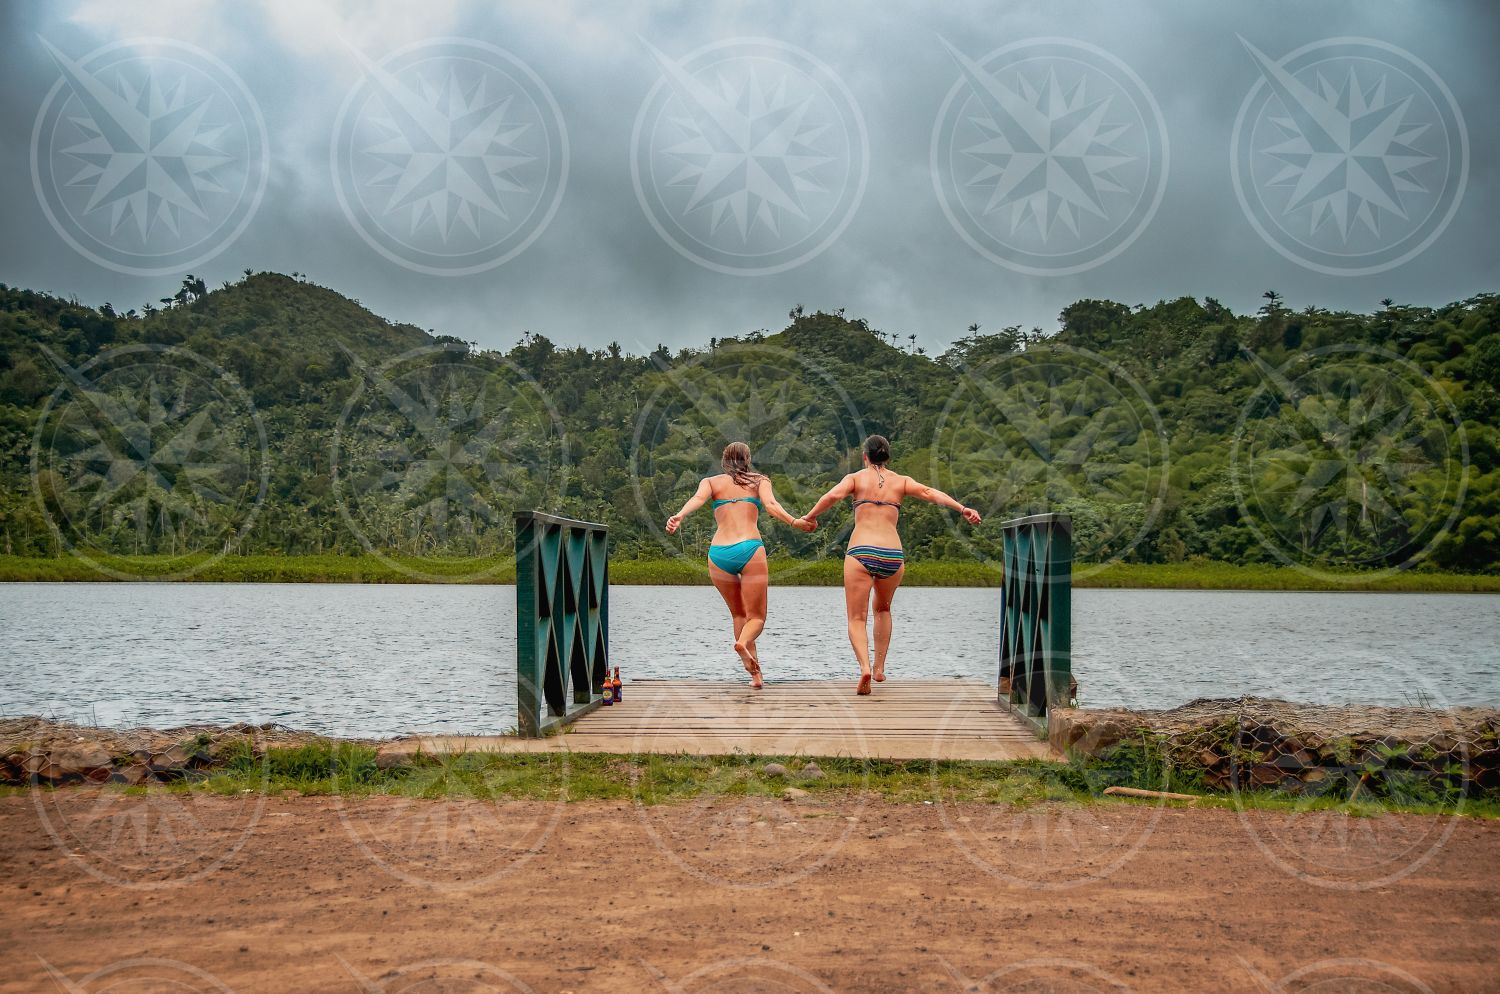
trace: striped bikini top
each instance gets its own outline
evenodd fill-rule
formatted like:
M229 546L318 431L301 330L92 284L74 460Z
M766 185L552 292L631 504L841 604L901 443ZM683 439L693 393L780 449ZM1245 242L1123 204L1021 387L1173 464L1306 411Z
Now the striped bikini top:
M871 504L896 508L899 516L901 504L897 502L884 501L876 499L856 499L852 501L852 505L857 506L863 504Z

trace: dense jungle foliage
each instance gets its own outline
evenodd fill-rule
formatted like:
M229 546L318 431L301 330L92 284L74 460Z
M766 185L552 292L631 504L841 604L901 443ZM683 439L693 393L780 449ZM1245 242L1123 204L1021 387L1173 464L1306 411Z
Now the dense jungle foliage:
M362 553L441 560L493 557L510 549L513 511L530 507L609 524L615 557L702 556L713 526L706 510L670 539L661 528L732 439L746 439L784 504L797 514L859 460L859 441L872 431L890 436L895 470L942 487L987 516L977 529L928 504L902 509L908 555L925 559L996 559L1002 520L1047 509L1073 515L1077 554L1087 561L1297 563L1322 568L1428 567L1493 573L1500 562L1500 301L1491 293L1434 309L1385 302L1372 314L1290 309L1271 291L1257 314L1236 315L1209 297L1137 306L1087 299L1064 309L1057 332L973 326L941 355L926 355L913 335L886 334L842 313L791 311L786 328L713 339L704 348L630 356L620 348L565 348L533 333L504 353L381 319L350 299L293 275L253 273L212 292L192 276L158 305L121 312L0 286L0 554L22 556ZM847 506L807 536L767 520L762 528L776 554L809 559L837 551L850 526Z

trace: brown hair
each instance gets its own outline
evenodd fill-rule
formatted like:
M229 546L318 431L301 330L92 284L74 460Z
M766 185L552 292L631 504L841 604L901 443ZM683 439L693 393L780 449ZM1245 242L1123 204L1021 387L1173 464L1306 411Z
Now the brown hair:
M729 474L735 483L749 489L756 489L764 476L751 468L751 452L746 442L736 441L728 444L723 451L721 465L724 471Z
M887 438L881 435L870 435L864 443L864 453L873 465L882 466L888 462L890 457L890 444Z

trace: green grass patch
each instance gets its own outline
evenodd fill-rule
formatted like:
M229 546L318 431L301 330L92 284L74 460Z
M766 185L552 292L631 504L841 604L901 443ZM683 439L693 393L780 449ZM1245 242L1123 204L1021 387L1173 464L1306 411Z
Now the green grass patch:
M1170 780L1149 755L1118 752L1103 760L1060 762L1029 760L985 762L949 761L867 761L845 757L747 756L718 757L560 753L469 753L440 756L418 755L400 765L380 767L374 748L342 741L321 741L297 747L271 749L257 756L244 747L217 758L222 765L182 782L148 788L225 794L299 792L305 795L373 796L384 795L431 799L566 801L626 800L648 805L678 803L706 797L780 796L789 785L829 799L862 794L892 804L953 803L997 804L1020 808L1049 803L1110 804L1154 803L1106 797L1102 791L1111 784L1196 793L1191 783ZM1440 815L1461 813L1489 818L1500 817L1500 800L1488 797L1438 801L1366 796L1351 804L1337 796L1295 797L1272 790L1239 794L1203 794L1196 803L1200 807L1278 810L1342 810L1359 816L1398 812ZM763 767L774 760L788 767L787 777L769 776ZM825 775L820 779L806 778L802 771L814 760ZM24 794L31 787L0 786L0 796ZM143 794L145 787L117 788L127 794Z
M78 557L38 558L0 556L0 581L101 581L128 579L145 581L184 580L199 582L277 582L366 583L465 582L509 584L515 582L514 557L457 560L396 556L351 556L329 555L289 556L262 555L213 557L206 555L181 556L113 556L97 554L86 560Z
M179 557L155 556L124 557L99 555L90 562L75 557L43 558L0 556L0 582L95 581L129 578L147 581L181 579L203 582L434 583L515 583L515 566L512 558L450 559L362 555ZM1500 592L1500 575L1444 573L1414 570L1391 574L1352 571L1308 573L1291 567L1197 561L1174 564L1115 563L1099 568L1083 563L1075 564L1075 588L1338 591ZM706 563L687 559L613 559L609 565L611 582L618 585L707 585ZM998 587L1000 570L981 561L914 560L907 565L906 586L965 587ZM784 586L839 586L842 582L843 560L802 561L778 557L771 560L772 583Z

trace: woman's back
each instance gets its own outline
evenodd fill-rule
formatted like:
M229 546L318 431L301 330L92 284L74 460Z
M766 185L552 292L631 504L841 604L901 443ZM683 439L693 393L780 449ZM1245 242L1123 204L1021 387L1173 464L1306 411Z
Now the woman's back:
M900 548L899 523L900 502L905 494L906 477L881 467L868 466L852 475L851 499L854 509L854 529L849 541L851 545L883 545L893 548Z
M718 528L713 540L715 544L727 544L761 537L758 527L759 514L762 508L757 479L755 487L748 487L736 482L730 474L726 473L708 478L713 500L713 511Z

